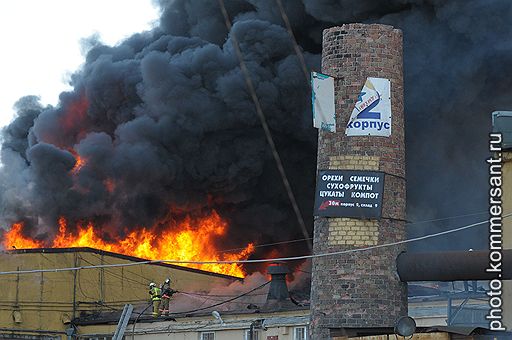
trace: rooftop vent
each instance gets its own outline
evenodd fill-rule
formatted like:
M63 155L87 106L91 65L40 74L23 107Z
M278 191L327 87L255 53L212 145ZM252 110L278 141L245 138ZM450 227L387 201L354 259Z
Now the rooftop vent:
M286 266L278 265L272 265L267 268L268 273L271 275L271 281L270 286L267 297L267 300L276 300L280 301L284 300L289 299L289 293L286 282L286 275L290 272Z
M296 303L295 305L290 298L290 296L286 282L286 276L289 272L289 269L285 266L281 265L271 265L267 268L267 272L271 275L271 280L266 303L263 309L271 308L275 310L278 309L286 309L292 307L296 307Z

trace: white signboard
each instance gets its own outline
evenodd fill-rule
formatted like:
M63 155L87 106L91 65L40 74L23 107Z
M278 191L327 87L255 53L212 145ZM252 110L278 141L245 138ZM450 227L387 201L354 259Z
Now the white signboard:
M392 118L390 95L390 80L383 78L374 78L368 77L354 107L345 132L347 136L385 136L387 137L391 135L391 116Z
M313 111L313 127L331 132L336 132L334 88L334 78L317 72L311 72L312 101Z

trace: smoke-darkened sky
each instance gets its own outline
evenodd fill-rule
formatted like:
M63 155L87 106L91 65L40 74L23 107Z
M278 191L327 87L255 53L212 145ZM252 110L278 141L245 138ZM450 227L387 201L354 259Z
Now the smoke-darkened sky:
M35 97L25 97L17 103L18 116L3 132L0 178L0 216L3 227L21 219L31 227L32 235L53 234L56 219L63 214L72 220L91 220L115 230L155 225L170 219L178 219L186 213L201 214L213 209L230 222L231 230L224 244L241 247L251 240L263 243L302 237L249 95L232 44L232 35L236 35L307 225L312 230L312 212L316 165L316 131L312 128L309 90L276 4L273 0L234 0L225 2L234 27L227 33L217 1L187 0L161 1L162 15L159 25L153 31L136 34L117 46L107 46L93 40L87 42L88 53L84 65L71 78L72 91L62 93L57 107L43 107ZM512 3L506 0L454 1L424 0L363 1L333 0L282 1L309 68L319 70L322 28L350 22L383 23L394 25L404 31L405 110L406 114L408 220L423 220L486 211L487 191L485 157L491 111L511 107L509 67L512 63L511 25ZM480 248L485 246L485 228L434 241L434 248ZM412 236L466 223L469 219L453 220L410 226ZM72 171L77 153L87 162L78 172ZM304 253L307 248L298 246L282 248L283 253ZM415 249L433 246L425 243ZM471 218L484 219L485 214Z

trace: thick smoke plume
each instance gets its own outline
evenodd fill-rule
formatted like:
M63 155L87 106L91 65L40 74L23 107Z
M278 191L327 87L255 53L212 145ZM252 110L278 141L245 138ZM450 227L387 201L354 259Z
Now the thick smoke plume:
M214 209L230 222L230 234L223 242L225 246L242 246L250 240L262 243L302 237L245 85L232 44L232 35L236 35L308 227L312 228L312 205L316 165L316 132L311 125L309 89L276 3L271 0L241 0L225 1L234 25L228 33L217 1L187 0L161 1L162 14L159 26L151 31L137 34L116 46L107 46L92 40L83 67L72 76L73 91L62 93L58 107L42 107L34 97L23 97L16 105L18 116L3 132L0 180L1 223L4 228L17 221L25 221L33 236L48 237L55 234L58 216L65 216L72 221L92 220L113 237L134 228L153 225L180 218L185 214L203 214ZM409 219L426 219L485 211L486 183L484 158L491 110L512 108L508 70L512 68L511 24L512 2L505 0L454 1L422 0L367 1L291 0L283 2L297 40L311 69L319 70L322 28L349 22L384 23L396 26L404 31L407 157ZM485 237L476 238L474 234L455 247L483 247ZM412 235L433 231L443 225L411 226ZM283 247L280 254L306 252L305 245ZM78 156L85 162L77 171L75 164Z

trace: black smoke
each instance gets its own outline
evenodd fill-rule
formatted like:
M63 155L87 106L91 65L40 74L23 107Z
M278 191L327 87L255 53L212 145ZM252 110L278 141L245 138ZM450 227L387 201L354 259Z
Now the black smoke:
M89 48L84 66L72 76L73 91L62 93L57 107L42 107L33 96L22 98L16 105L18 116L3 132L0 184L1 223L5 227L16 221L26 221L32 235L54 235L57 218L63 215L72 221L93 220L113 236L141 226L150 226L190 214L202 215L214 209L231 222L230 235L222 242L227 247L240 246L252 241L263 243L302 237L249 94L232 45L232 35L236 35L276 143L308 227L312 229L312 207L316 166L316 131L312 128L309 89L276 3L272 0L226 0L227 10L233 22L233 29L228 33L217 1L187 0L161 1L162 16L159 25L151 31L134 35L116 46L107 46L94 39L87 42ZM382 23L393 25L404 30L405 96L409 219L419 220L486 211L486 143L491 111L511 107L509 71L512 67L511 2L504 0L455 1L417 0L371 1L290 0L283 3L309 68L320 70L321 29L349 22ZM477 248L485 246L481 228L464 238L459 236L437 240L438 247ZM468 219L411 226L411 235L433 232ZM305 243L282 246L281 254L307 252ZM73 171L77 154L87 161L79 171Z

